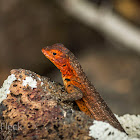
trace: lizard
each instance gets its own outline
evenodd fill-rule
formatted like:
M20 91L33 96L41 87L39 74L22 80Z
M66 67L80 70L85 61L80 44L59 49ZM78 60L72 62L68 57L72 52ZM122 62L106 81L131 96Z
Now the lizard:
M101 95L97 92L95 88L92 84L88 79L81 66L77 59L72 52L63 45L63 44L58 43L51 46L48 46L42 49L42 53L59 69L62 75L62 77L64 85L65 88L68 93L68 96L64 95L62 96L66 99L63 100L75 101L77 104L80 110L84 112L92 118L96 120L101 121L107 122L113 126L114 127L123 132L125 132L125 131L115 116L112 112L110 108L107 106L106 102L102 99Z

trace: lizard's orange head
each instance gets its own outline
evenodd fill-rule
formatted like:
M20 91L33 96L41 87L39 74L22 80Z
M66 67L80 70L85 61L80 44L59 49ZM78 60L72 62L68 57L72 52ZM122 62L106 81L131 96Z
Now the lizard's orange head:
M68 54L69 50L68 49L63 46L65 45L59 44L55 44L51 46L48 46L42 49L42 53L52 62L60 69L64 69L63 68L66 64L68 60Z

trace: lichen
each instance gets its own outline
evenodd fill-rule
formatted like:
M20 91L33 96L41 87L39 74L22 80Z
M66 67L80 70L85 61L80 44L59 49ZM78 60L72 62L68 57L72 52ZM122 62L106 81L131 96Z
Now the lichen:
M37 81L31 77L26 77L25 81L24 79L23 82L23 86L26 86L28 84L33 90L33 88L37 88ZM39 80L41 79L39 78L38 78Z
M3 85L0 89L0 103L5 99L7 98L7 94L11 93L10 92L10 90L9 89L13 81L17 79L16 78L14 74L12 74L9 76L8 77L4 82Z
M127 134L118 130L117 129L113 127L109 124L105 122L99 121L94 120L93 123L93 125L89 127L90 131L89 132L89 136L91 136L96 139L101 140L106 140L104 139L111 140L140 140L137 138L140 138L140 134L139 136L140 130L140 115L136 116L137 115L130 115L126 114L126 115L119 117L117 116L118 119L123 127L127 133Z
M117 116L118 119L121 124L125 130L131 137L135 137L140 138L140 115L134 115L126 114L124 115L119 117Z

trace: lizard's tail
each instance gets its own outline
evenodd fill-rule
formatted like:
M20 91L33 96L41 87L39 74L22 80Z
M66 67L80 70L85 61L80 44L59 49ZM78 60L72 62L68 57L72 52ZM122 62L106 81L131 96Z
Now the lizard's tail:
M91 115L90 116L96 120L107 122L113 126L114 127L121 131L126 133L125 131L115 116L105 102L99 94L97 91L95 94L95 97L90 97L90 99L89 101L87 96L87 98L85 97L82 98L85 103L85 105L88 109Z

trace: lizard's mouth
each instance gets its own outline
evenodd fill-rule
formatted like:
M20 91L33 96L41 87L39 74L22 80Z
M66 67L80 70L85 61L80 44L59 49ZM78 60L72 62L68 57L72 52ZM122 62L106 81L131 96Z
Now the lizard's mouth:
M50 54L49 55L49 51L45 48L44 48L41 50L42 52L50 61L54 61Z
M46 49L45 48L41 48L43 49L41 50L43 54L47 57L48 57L48 54Z

